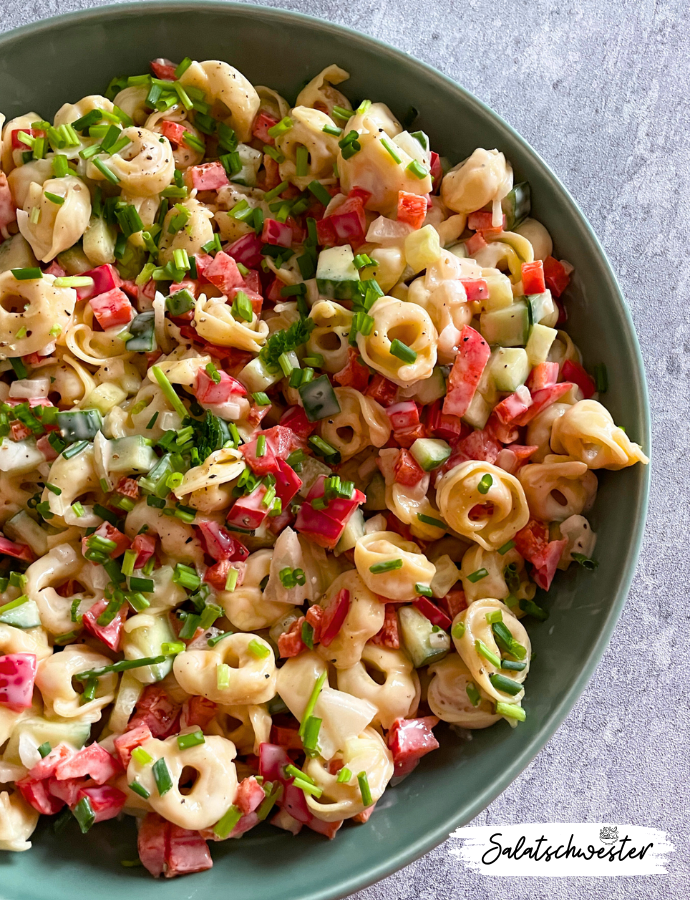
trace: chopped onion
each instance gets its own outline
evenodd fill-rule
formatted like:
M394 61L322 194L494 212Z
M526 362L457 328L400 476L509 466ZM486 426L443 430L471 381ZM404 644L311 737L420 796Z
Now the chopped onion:
M408 224L404 222L400 222L380 216L370 226L366 236L367 242L383 244L386 242L396 242L403 239L413 231L412 227Z
M16 380L9 386L9 398L30 399L47 398L50 388L50 380L48 376L43 376L35 378Z

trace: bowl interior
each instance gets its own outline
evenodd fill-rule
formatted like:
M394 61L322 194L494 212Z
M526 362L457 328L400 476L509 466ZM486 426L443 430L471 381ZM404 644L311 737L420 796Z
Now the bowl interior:
M83 838L74 824L57 837L47 825L40 826L29 854L0 854L0 897L27 900L84 900L96 896L111 900L190 897L200 890L233 899L327 900L344 895L391 872L425 852L478 813L523 769L562 721L594 670L611 634L632 578L644 523L648 470L638 466L619 473L603 473L592 518L601 565L594 574L579 569L559 574L547 602L551 618L528 626L537 657L530 673L526 702L527 722L513 730L504 722L464 742L447 728L441 729L441 750L431 754L403 784L387 791L367 826L344 827L332 843L311 833L294 838L265 825L239 840L214 845L215 868L201 875L163 883L151 880L142 869L123 868L119 861L137 856L133 823L105 823ZM293 101L302 84L332 62L351 72L351 80L341 86L353 102L368 98L385 102L402 119L412 106L420 112L415 125L429 133L433 148L457 163L478 146L501 149L512 163L517 179L531 182L535 214L552 233L557 254L576 266L568 304L570 333L581 348L588 366L606 362L610 386L604 400L617 422L649 452L649 425L644 374L632 323L602 249L575 203L537 155L493 112L442 75L402 53L343 28L295 14L243 5L186 2L124 5L70 15L24 28L0 38L0 105L7 118L32 110L44 117L52 116L62 103L103 91L113 75L146 72L150 58L219 58L234 64L255 84L267 84Z

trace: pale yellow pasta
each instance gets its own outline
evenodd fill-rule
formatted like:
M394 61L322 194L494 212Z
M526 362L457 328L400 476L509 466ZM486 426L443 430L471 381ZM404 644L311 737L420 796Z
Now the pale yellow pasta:
M616 426L609 411L595 400L583 400L570 407L568 411L554 423L552 430L551 446L555 453L565 454L582 461L591 469L603 468L617 470L641 462L645 464L649 462L639 445L630 441L624 430Z
M385 615L384 604L378 600L365 584L357 571L351 570L337 577L328 588L326 593L320 602L324 608L343 588L349 592L350 601L349 610L341 627L336 636L328 646L319 645L318 651L324 659L333 664L337 669L346 668L355 664L360 659L366 642L381 630Z
M264 85L256 85L255 89L260 99L260 105L259 112L265 112L279 121L287 115L290 107L287 101L276 91Z
M70 719L74 718L84 722L96 722L100 719L103 709L114 700L119 676L115 673L109 673L98 678L94 699L81 703L81 694L73 687L73 677L82 672L106 666L112 663L110 659L84 645L71 645L39 663L35 683L41 693L47 715Z
M514 548L503 554L485 549L478 545L473 545L463 555L460 572L460 577L467 601L471 603L481 599L492 598L504 600L511 595L517 600L526 599L533 599L536 589L535 584L528 579L524 560ZM473 581L469 576L486 569L487 575ZM507 584L509 579L513 589Z
M101 95L87 95L75 103L66 103L62 105L55 115L54 120L54 125L56 128L64 124L71 124L88 113L94 110L101 110L109 113L113 113L113 102Z
M30 133L32 123L39 121L43 118L36 113L30 112L24 115L16 117L6 122L2 131L2 140L1 167L3 172L8 175L17 166L21 166L23 150L19 148L13 150L12 145L12 132L26 129L26 134Z
M340 757L345 767L353 774L347 782L338 783L337 774L331 774L322 757L314 757L307 760L303 771L324 791L319 798L307 794L307 804L314 815L323 821L332 822L357 815L365 809L357 777L362 771L366 773L371 794L372 804L379 800L392 776L394 768L392 755L380 734L373 728L367 728L362 734L347 741Z
M532 517L548 522L560 522L573 515L578 515L592 507L597 491L597 478L584 462L561 456L547 455L542 463L529 464L519 468L518 479L523 487Z
M293 124L291 128L276 139L276 146L285 157L285 161L280 164L279 170L281 179L290 181L302 191L312 180L333 179L333 166L338 155L338 137L324 131L324 128L335 128L335 124L328 114L317 109L297 105L289 114ZM297 176L296 157L299 146L308 150L309 169L306 176Z
M395 532L385 531L371 533L360 538L355 546L355 564L360 577L369 589L376 594L397 601L411 601L417 598L416 584L430 585L436 570L434 565L423 554L417 544L405 540ZM379 573L372 572L370 568L397 561L403 563L396 568Z
M15 204L19 208L23 207L29 196L31 185L36 184L40 186L53 177L52 162L46 158L32 161L12 170L7 179Z
M29 839L33 833L38 823L39 813L26 802L19 791L16 790L12 792L6 791L0 792L0 850L19 852L25 851L31 848L32 844Z
M340 406L340 412L320 421L319 434L332 446L341 453L344 461L370 446L380 448L386 444L391 434L391 427L389 418L380 404L373 399L350 387L335 387L334 392Z
M437 357L438 334L428 313L419 305L402 301L391 297L382 297L374 303L369 313L375 322L369 335L357 333L357 344L364 361L385 377L402 387L407 387L431 376ZM414 362L404 362L390 352L392 342L397 339L417 354Z
M240 754L252 754L259 755L261 743L269 742L272 724L272 720L265 704L220 707L205 732L209 734L219 734L233 742Z
M264 703L272 699L276 692L276 668L273 650L263 638L253 634L237 634L225 638L211 650L187 650L175 657L174 674L181 687L192 694L199 694L223 706ZM264 657L252 652L258 647L268 651ZM227 676L227 685L218 686L223 671Z
M468 729L481 729L491 726L502 718L494 713L494 704L481 691L479 703L475 707L467 695L467 685L474 684L470 671L458 654L454 653L429 666L428 671L432 678L427 689L427 702L433 714L444 721Z
M133 120L135 125L144 125L149 115L149 108L146 103L146 99L148 94L149 89L148 85L135 85L125 88L116 95L114 99L114 104Z
M453 637L455 647L472 676L473 680L486 696L498 702L519 704L524 696L524 687L519 693L512 695L496 689L490 680L490 675L499 674L522 685L528 675L530 666L531 645L529 637L523 626L506 605L499 600L487 598L475 602L456 616L453 625L460 623L464 624L464 631L461 637ZM476 642L480 641L491 653L500 658L501 653L496 643L491 624L487 621L486 614L501 611L502 621L516 641L525 648L525 668L519 671L498 669L495 665L477 650Z
M339 91L332 86L345 82L350 77L348 72L336 65L330 65L324 69L307 84L298 94L295 105L297 107L311 107L332 114L333 106L338 106L342 109L352 109L349 100Z
M268 334L268 325L254 314L251 323L239 322L232 316L231 307L225 303L225 298L208 298L202 293L196 301L193 324L199 335L215 345L236 348L257 354L265 342Z
M495 550L502 546L527 524L529 517L529 510L522 486L516 478L494 465L485 462L469 461L460 464L443 475L437 484L437 502L442 516L455 532L477 542L486 550ZM491 484L485 494L479 491L479 483L488 475L491 479Z
M370 702L331 688L326 680L314 707L313 714L322 720L318 738L319 753L326 760L333 758L338 751L344 749L348 741L362 733L377 713L376 707ZM313 689L320 678L327 670L327 663L314 651L306 651L288 660L278 671L277 692L294 716L301 721Z
M348 361L348 337L351 330L353 313L338 303L330 300L319 300L312 306L310 317L316 324L309 337L307 344L307 349L311 355L318 354L322 355L324 359L323 367L324 371L333 374L345 367Z
M305 564L302 544L297 533L291 527L286 527L279 535L273 548L268 581L265 588L265 598L271 601L299 606L303 605L306 599L317 599L312 596L312 585L305 575L304 584L296 584L292 587L286 587L281 581L280 572L287 567L292 570L299 569L304 570Z
M92 305L85 303L76 312L73 322L69 327L65 336L65 342L72 355L82 361L97 366L102 365L106 360L129 359L131 355L123 344L118 335L124 328L117 327L103 331L97 330Z
M558 533L561 539L567 539L567 544L563 549L558 568L565 570L574 560L573 554L580 554L587 558L591 558L595 549L597 537L587 519L581 515L573 515L558 524Z
M20 231L30 244L38 259L48 263L64 250L70 247L80 239L88 226L91 213L91 203L89 191L81 179L70 175L45 181L42 185L31 183L22 209L17 209L17 223ZM45 192L64 198L61 204L50 199Z
M404 652L370 644L365 644L360 661L345 669L338 669L337 676L338 689L370 702L377 708L377 713L373 720L373 724L389 729L398 717L407 717L414 714L419 698L419 679L410 660ZM372 677L371 671L376 673L376 677Z
M22 472L10 472L0 471L0 524L4 524L7 519L26 507L26 501L30 499L34 491L29 490L27 484L27 476ZM38 491L38 485L34 485Z
M127 778L130 783L136 781L149 792L148 803L155 812L182 828L196 830L212 827L221 818L233 802L237 788L237 776L234 762L236 751L235 745L224 737L208 734L204 743L182 750L178 747L176 735L163 740L152 738L142 744L142 748L155 762L164 758L173 786L161 796L156 785L152 763L140 763L132 756L127 771ZM196 778L191 789L182 794L180 782L184 769L189 767L195 770Z
M526 238L530 243L533 249L535 259L543 260L552 255L553 247L553 243L550 235L544 225L532 218L528 217L522 221L520 225L515 229L516 233Z
M25 629L16 628L0 622L0 654L33 653L39 660L46 658L52 654L53 650L49 645L46 632L40 627Z
M385 496L386 507L392 512L405 524L409 525L412 535L426 541L432 541L443 537L443 529L422 521L418 516L422 515L439 520L439 513L428 498L430 476L425 474L415 486L404 485L395 481L394 466L398 456L398 450L390 448L379 451L379 459L386 483Z
M145 612L155 614L161 611L179 606L187 596L183 588L173 580L174 570L171 565L162 565L155 568L149 576L144 576L135 568L135 576L150 578L154 582L153 590L145 594L151 606Z
M108 579L107 572L85 560L81 554L72 544L60 543L43 556L31 564L27 570L26 593L30 600L34 600L38 607L42 626L53 635L64 634L73 630L75 624L71 617L72 603L76 605L77 614L81 615L97 602L103 598ZM83 589L67 597L60 596L56 589L71 579L77 582Z
M478 147L469 157L449 171L443 179L441 187L441 197L446 206L458 213L468 213L481 209L489 203L498 204L499 209L497 227L501 224L500 200L512 189L512 169L501 152L494 150L487 151Z
M62 455L56 458L50 468L50 483L61 490L59 494L45 488L42 499L48 502L50 509L54 516L62 517L71 504L85 493L98 489L99 485L99 480L95 465L93 447L89 446L69 459Z
M260 104L259 95L246 77L227 63L215 60L200 62L193 62L181 77L180 82L184 85L192 85L203 90L206 95L206 102L211 102L214 106L212 114L223 119L236 133L240 141L249 141L251 134L251 126Z
M24 237L19 232L5 240L0 245L0 274L8 271L14 268L28 268L35 267L38 263L31 247Z
M174 491L175 496L181 499L191 493L211 489L228 483L239 477L246 467L241 453L233 448L222 448L211 453L201 465L193 467L186 472L183 481Z
M204 557L202 546L194 531L193 527L184 523L178 518L164 515L162 511L154 507L148 506L145 499L141 499L134 508L126 516L124 532L132 539L138 534L144 525L148 526L148 533L159 537L162 551L165 556L170 559L173 565L178 562L202 566Z
M535 463L543 462L544 458L552 452L550 447L551 435L554 422L559 418L570 408L570 404L558 402L552 404L532 419L527 428L526 439L526 445L539 447L530 458Z
M54 276L45 275L40 279L18 281L9 271L0 274L0 353L9 356L23 356L40 351L54 340L54 334L64 332L69 324L75 307L77 296L74 288L58 288L54 286ZM24 336L17 337L18 332Z
M217 593L216 600L223 608L228 619L233 627L242 631L250 632L273 625L283 616L294 610L293 604L266 599L259 584L270 574L273 551L268 549L260 549L251 554L246 561L242 583L232 591L221 591Z
M198 139L203 141L201 134L187 119L187 112L181 103L172 105L169 110L160 112L156 111L149 116L144 124L145 128L155 133L162 133L162 125L166 122L172 122L182 124L187 132ZM184 140L172 149L176 169L182 171L201 162L203 158L204 152L189 146Z
M160 243L159 265L164 265L173 260L174 250L181 249L186 251L190 260L194 254L201 253L203 245L213 240L213 230L212 225L213 213L196 199L190 198L178 204L189 211L190 215L185 226L179 230L175 234L171 234L169 228L172 219L179 214L175 206L170 209L165 218L162 229Z
M122 137L129 137L130 143L117 153L107 157L103 162L118 178L122 190L138 197L151 197L163 191L172 181L175 164L171 146L168 140L142 127L131 126L122 130ZM99 181L105 178L90 160L87 170L88 178Z
M460 280L462 269L460 260L449 252L443 251L439 260L427 269L426 273L413 281L409 289L408 300L421 306L429 315L438 333L438 359L441 364L452 365L455 358L462 328L470 323L473 313L464 288Z

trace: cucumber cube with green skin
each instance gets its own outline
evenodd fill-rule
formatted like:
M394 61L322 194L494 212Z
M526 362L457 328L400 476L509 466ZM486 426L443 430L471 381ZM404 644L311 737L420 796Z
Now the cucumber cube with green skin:
M146 477L139 480L139 485L145 494L152 494L160 499L166 498L170 490L166 483L167 478L174 470L172 463L172 454L167 453L157 461Z
M548 289L541 293L533 295L527 295L525 299L528 305L528 309L530 317L530 324L540 324L547 320L552 320L555 310L551 291Z
M93 440L97 433L102 430L103 424L101 413L96 409L86 409L73 411L57 411L57 422L62 437L71 443L85 440Z
M128 473L145 474L150 472L158 463L159 459L152 447L148 444L142 435L134 435L116 439L112 441L112 454L109 466L110 471L118 473Z
M492 360L492 376L497 389L502 392L512 392L525 383L531 370L531 366L526 350L521 348L499 348Z
M12 626L21 629L27 629L41 626L41 621L37 604L34 600L29 600L19 606L9 610L0 615L0 623Z
M486 424L491 414L492 408L486 400L484 396L477 391L472 399L470 405L462 418L462 421L473 427L482 430Z
M3 762L13 765L22 765L19 753L19 743L21 735L30 735L37 747L47 742L55 748L59 743L64 742L68 744L76 750L81 749L90 737L91 723L64 719L58 720L51 720L35 716L18 721L6 746L3 755Z
M314 422L339 413L341 409L338 401L327 375L323 375L313 381L300 385L299 390L305 412L309 421Z
M539 364L547 361L549 352L553 343L557 336L557 330L540 324L534 324L531 330L530 336L525 349L531 366L535 366Z
M358 287L360 280L360 275L354 264L354 255L350 246L328 248L322 250L318 259L316 277L318 289L321 294L332 299L353 299L358 293Z
M356 509L348 521L344 531L335 549L336 554L340 554L345 552L354 548L358 539L364 535L364 518L361 509Z
M365 490L366 498L363 508L368 511L377 511L386 510L387 506L385 496L386 487L384 477L380 472L376 472L367 486Z
M491 311L505 308L511 306L513 302L513 295L510 280L507 276L501 273L497 273L489 275L482 275L483 279L486 281L489 295L487 299L483 301L481 311Z
M403 646L416 669L439 660L447 654L450 648L450 637L445 632L439 631L434 632L432 623L418 610L413 606L403 606L398 609L398 615ZM434 642L430 640L434 633ZM438 644L442 646L434 646Z
M431 471L441 466L451 455L451 449L448 443L440 439L423 439L419 438L413 443L410 451L413 456L422 469L426 472Z
M262 392L282 378L283 374L281 368L274 372L270 372L258 355L248 363L239 373L238 378L250 393Z
M423 405L428 405L445 396L446 392L446 379L442 368L437 366L430 377L416 383L408 388L400 390L399 395L400 399L413 399Z
M125 659L138 659L162 655L162 644L176 641L177 637L173 631L167 615L153 617L153 621L151 625L139 627L124 635L123 648ZM149 666L144 666L130 670L136 679L145 684L149 684L160 681L171 672L174 658L170 657L163 662Z
M157 349L154 318L155 314L153 310L148 310L136 316L131 322L128 329L132 336L127 342L127 351L146 352L150 352Z
M530 215L531 209L531 190L528 182L523 182L514 186L512 190L504 197L501 204L503 211L506 216L506 231L513 231L524 219Z
M512 347L524 347L529 337L530 323L527 302L519 301L508 307L483 313L480 317L480 330L482 335L491 346Z

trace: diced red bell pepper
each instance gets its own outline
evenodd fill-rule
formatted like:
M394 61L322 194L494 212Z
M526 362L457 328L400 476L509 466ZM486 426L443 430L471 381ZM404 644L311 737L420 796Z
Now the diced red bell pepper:
M198 727L204 730L215 716L218 710L218 705L212 701L200 695L193 695L184 701L180 718L180 730L192 727Z
M427 200L425 196L400 190L398 194L397 221L407 223L416 230L422 227L427 214Z
M305 615L306 620L311 626L313 630L313 639L314 643L319 643L321 640L321 634L324 618L324 610L320 605L316 604L308 608Z
M275 277L271 281L265 293L265 298L275 303L282 302L283 299L280 292L285 285L279 278Z
M302 616L291 623L290 627L286 631L279 635L278 642L279 653L281 658L294 658L307 649L302 639L301 632L302 626L306 620L304 616Z
M448 461L448 470L461 462L473 459L491 463L494 463L501 449L501 445L484 430L475 430L459 442L452 457Z
M453 588L439 601L450 617L451 621L462 611L468 607L466 596L463 590Z
M87 779L81 778L58 781L56 778L52 777L48 779L46 786L48 793L61 801L72 809L78 801L81 789L90 783Z
M240 449L247 463L254 473L261 476L269 473L276 474L279 470L277 458L267 440L264 437L263 444L263 455L259 456L257 454L259 436L251 441L241 445Z
M318 422L310 423L303 408L299 406L295 406L287 408L281 417L280 421L280 425L288 428L296 434L301 439L306 440L318 426Z
M166 139L170 142L173 147L177 147L182 143L187 130L182 124L166 120L160 123L161 132Z
M501 423L505 425L513 423L531 407L532 401L528 388L520 388L506 397L495 406L493 412Z
M532 404L525 413L515 420L515 425L522 426L527 424L546 408L557 401L573 387L573 382L560 382L536 392L532 395Z
M29 653L15 653L0 656L0 705L5 706L15 711L30 708L32 704L34 684L37 670L37 659L35 654Z
M392 753L395 767L394 772L396 776L405 775L412 771L418 763L421 757L440 746L432 731L439 721L437 717L431 716L415 719L397 718L388 733L388 746Z
M253 812L258 808L265 798L265 793L263 788L256 780L255 776L250 776L245 778L239 783L235 800L235 805L242 811L243 815L247 815Z
M338 521L328 516L322 511L313 509L311 503L305 502L300 508L295 523L295 528L314 543L326 549L334 549L345 529L346 521Z
M24 440L32 434L32 430L26 425L18 421L13 421L10 426L10 439L14 442L19 442Z
M106 294L122 286L122 280L116 268L110 264L105 264L83 273L83 277L90 277L94 282L92 286L81 287L77 288L77 294L78 300L90 299L101 294Z
M252 312L258 317L260 316L263 304L263 296L259 293L248 288L246 285L242 287L231 288L228 294L228 301L231 305L239 293L243 293L250 301L252 308Z
M262 286L260 273L256 269L248 268L246 273L244 275L245 287L245 291L250 294L253 292L261 295L262 291Z
M241 542L215 521L198 521L197 532L208 555L218 561L228 560L235 561L245 561L250 553Z
M536 260L529 263L522 263L522 275L523 293L526 295L532 295L544 292L546 288L543 265L542 260Z
M364 394L371 397L383 406L386 407L394 403L398 390L398 386L381 375L377 373L375 373Z
M419 483L423 478L425 473L419 465L414 457L407 449L401 449L396 460L394 468L394 476L396 483L411 487Z
M157 878L164 873L166 866L166 860L168 844L169 823L156 813L148 813L140 824L137 840L138 854L143 865L153 877Z
M517 440L519 436L519 431L514 422L504 424L497 416L495 412L492 412L484 428L485 433L491 438L503 444L510 444Z
M211 283L225 294L229 292L231 288L243 286L244 282L243 278L237 266L235 259L224 252L221 251L216 254L211 263L204 268L203 274L204 278Z
M373 195L371 192L359 186L354 186L347 195L347 199L359 199L365 207ZM333 195L338 192L337 187L329 189Z
M287 463L284 459L277 459L278 470L275 474L275 485L276 495L280 498L284 511L290 502L296 495L302 485L302 481L297 474Z
M373 813L376 806L376 802L369 807L352 817L352 821L361 824L365 824L369 819Z
M259 750L259 774L267 781L272 782L279 781L284 784L289 780L286 776L284 770L286 766L291 764L292 761L283 748L275 744L267 742L261 742Z
M177 80L175 72L176 68L175 64L169 60L164 58L158 58L150 62L150 67L154 77L162 80L173 81Z
M84 798L88 799L95 814L95 824L104 821L117 817L125 805L127 798L125 793L110 785L104 785L93 787L84 787L79 791L78 800Z
M98 322L103 330L128 324L134 316L134 311L127 295L121 289L117 288L107 293L92 297L89 301Z
M264 417L268 414L271 409L270 405L260 406L256 403L252 403L247 414L247 422L249 425L256 426L260 424Z
M544 277L546 285L551 291L552 295L558 299L569 284L570 277L562 263L557 260L553 257L549 255L543 263Z
M120 479L115 488L116 492L124 496L134 499L138 498L139 494L139 487L138 483L135 479L125 476Z
M28 774L28 778L35 781L47 779L53 776L59 764L77 752L70 745L61 742L54 747L47 756L39 760L30 770Z
M465 247L470 258L488 245L481 232L477 232L465 242Z
M398 445L403 448L409 449L417 439L428 437L428 431L426 427L422 422L416 425L394 431L391 437L392 446Z
M343 520L347 522L355 509L360 505L366 501L366 495L357 489L354 489L351 498L347 498L337 497L330 500L324 512L330 517L339 521ZM312 486L307 496L307 502L311 503L315 499L324 496L325 490L325 475L320 475Z
M320 642L323 646L328 647L338 634L346 618L350 608L351 599L349 590L345 589L341 589L330 601L324 609L322 622Z
M112 560L122 555L129 548L131 543L128 537L108 522L104 521L96 530L93 534L97 536L113 541L116 545L109 555ZM88 551L88 540L92 535L82 538L82 552Z
M497 227L493 225L493 216L492 212L484 211L475 211L468 216L467 223L467 227L472 230L476 231L494 233L499 233L505 228L506 222L506 216L502 215L502 221L501 225Z
M45 137L45 131L41 129L29 128L20 128L12 130L11 135L11 144L12 150L21 149L26 152L29 148L28 145L24 144L19 138L19 134L22 133L34 138Z
M16 221L16 208L8 182L7 177L5 173L0 173L0 231L5 232L8 225Z
M122 767L126 769L130 762L132 751L144 743L152 738L152 734L147 725L142 724L131 730L129 730L114 739L114 746L119 758Z
M467 412L491 353L489 346L480 333L468 325L464 325L461 333L457 354L449 377L447 394L442 408L445 414L461 417Z
M239 381L223 371L219 371L220 380L216 382L209 375L204 368L199 368L196 375L195 388L195 395L200 403L213 404L220 404L229 400L232 395L239 396L247 396L247 390Z
M98 743L93 743L60 763L55 770L56 780L61 781L89 776L100 786L121 771L120 762Z
M333 223L332 217L328 216L317 221L316 225L317 241L320 246L326 248L336 246L337 240Z
M448 616L427 597L421 596L415 600L413 605L434 625L438 626L446 632L451 628L452 621Z
M559 364L556 362L543 362L535 366L528 377L526 384L529 389L532 393L543 389L557 383L559 374Z
M197 273L199 282L203 283L209 281L205 276L206 270L213 264L214 257L209 254L203 253L196 253L194 255Z
M383 626L380 630L374 637L370 639L371 643L391 649L399 649L400 645L398 622L397 612L395 605L388 602L385 606L385 614Z
M4 554L23 561L30 562L34 561L35 555L29 546L21 543L13 542L0 534L0 554Z
M443 176L443 172L439 154L431 150L430 159L430 173L432 180L434 193L437 193Z
M291 227L287 223L283 223L273 219L265 219L263 224L262 237L262 241L267 244L289 248L292 243L293 236Z
M260 527L268 513L268 508L262 504L267 488L263 485L259 485L251 494L238 498L235 502L227 515L226 522L235 528L244 531L253 531Z
M537 585L545 591L549 590L554 577L564 549L567 544L567 539L550 541L547 550L544 556L542 564L538 567L533 568L532 576Z
M333 381L344 387L351 387L359 391L365 391L369 381L370 371L361 359L358 353L352 348L348 346L348 360L346 365L339 371L333 375Z
M224 591L231 568L238 572L236 586L237 587L241 586L244 576L244 564L239 562L232 562L229 560L221 560L207 569L202 579L218 591Z
M536 519L530 519L528 523L514 536L515 546L518 552L526 561L531 562L536 565L540 565L543 560L543 555L548 544L549 535L548 526Z
M155 552L157 538L156 535L146 533L144 534L138 534L133 540L132 547L137 553L137 557L135 561L134 568L139 569L143 568Z
M346 201L342 204L329 216L337 245L349 244L355 248L365 241L367 228L364 207L361 197L350 195Z
M303 751L303 744L297 728L278 726L274 724L271 729L271 739L272 743L276 744L284 750L292 750Z
M273 145L276 140L267 132L279 122L275 118L262 111L261 111L254 121L252 129L252 135L264 144Z
M97 622L98 617L104 612L108 605L108 601L104 598L93 605L83 616L83 624L88 631L112 650L115 651L119 650L122 630L127 614L127 605L123 606L112 621L106 626L100 626Z
M572 360L565 360L561 369L561 376L564 382L571 382L577 385L583 393L585 399L590 399L597 390L596 383L593 379L580 364Z
M48 781L36 781L27 776L15 783L25 800L35 809L40 813L46 815L52 815L56 813L63 807L64 803L62 799L56 797L48 792Z
M441 410L441 400L437 400L428 408L427 421L427 429L432 437L443 439L452 444L463 436L463 424L460 418L456 416L444 414ZM464 426L465 431L469 429L469 426Z
M198 831L191 831L170 823L155 813L148 813L140 826L137 839L139 857L147 870L156 878L162 874L167 878L204 871L211 868L213 864L206 842Z
M225 170L219 161L214 161L205 164L194 166L187 170L186 176L191 180L192 187L200 191L217 191L230 183Z
M465 290L468 302L486 300L489 296L488 284L485 279L459 279Z
M146 687L142 695L137 702L135 714L128 723L127 730L131 731L138 728L142 725L147 725L154 738L163 738L175 733L178 729L180 710L180 705L173 700L162 687L151 685Z
M393 430L396 431L414 427L420 423L420 411L418 406L414 400L406 400L392 404L385 409L386 414L389 418Z

